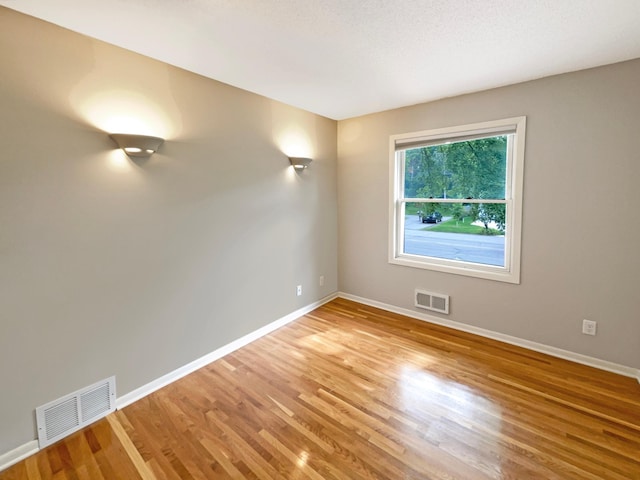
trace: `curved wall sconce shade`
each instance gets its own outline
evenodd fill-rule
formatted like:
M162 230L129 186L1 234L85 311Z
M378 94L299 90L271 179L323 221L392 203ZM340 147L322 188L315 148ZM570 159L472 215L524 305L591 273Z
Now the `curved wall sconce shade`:
M109 134L110 138L130 157L147 157L155 153L164 141L162 138L153 136L130 134Z
M296 170L300 170L308 168L309 164L312 162L312 158L298 157L289 157L291 164Z

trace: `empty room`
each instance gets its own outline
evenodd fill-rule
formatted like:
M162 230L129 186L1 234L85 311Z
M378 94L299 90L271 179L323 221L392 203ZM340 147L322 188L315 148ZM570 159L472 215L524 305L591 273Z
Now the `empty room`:
M124 0L0 0L0 480L229 479L503 479L640 480L640 75L640 3L635 0L565 0L556 2L513 0L318 1Z

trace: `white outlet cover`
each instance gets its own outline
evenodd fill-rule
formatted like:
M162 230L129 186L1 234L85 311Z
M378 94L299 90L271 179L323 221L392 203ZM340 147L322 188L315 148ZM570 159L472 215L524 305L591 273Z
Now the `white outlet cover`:
M584 319L583 322L582 328L582 332L583 334L592 335L596 335L597 326L597 322L589 320Z

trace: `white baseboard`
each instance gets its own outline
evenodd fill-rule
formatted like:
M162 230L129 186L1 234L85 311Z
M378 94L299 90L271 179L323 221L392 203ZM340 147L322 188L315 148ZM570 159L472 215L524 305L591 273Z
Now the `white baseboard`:
M116 408L121 409L134 402L167 385L242 347L247 345L252 342L299 318L307 313L337 297L337 293L328 296L318 301L297 310L273 322L234 341L219 348L214 351L179 368L116 399Z
M37 440L33 440L8 452L4 454L0 455L0 472L6 469L24 459L38 452L39 450L39 445Z
M339 292L336 296L343 298L423 321L474 334L503 342L578 363L625 376L635 378L640 384L640 369L626 366L554 347L489 330L429 315L350 294Z

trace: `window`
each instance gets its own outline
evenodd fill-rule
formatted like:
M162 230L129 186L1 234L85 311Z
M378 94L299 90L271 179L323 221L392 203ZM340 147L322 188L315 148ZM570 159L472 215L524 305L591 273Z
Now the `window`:
M391 136L391 187L389 259L391 263L514 283L519 283L520 249L525 127L526 117L513 118L476 124Z

